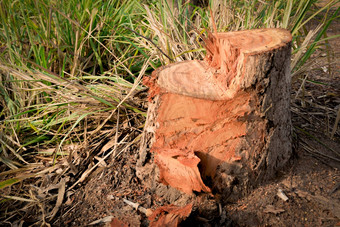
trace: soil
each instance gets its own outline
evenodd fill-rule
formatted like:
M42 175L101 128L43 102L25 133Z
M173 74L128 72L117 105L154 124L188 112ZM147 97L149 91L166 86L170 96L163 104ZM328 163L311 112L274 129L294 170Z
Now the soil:
M222 204L217 197L211 194L197 194L200 201L195 204L190 216L180 225L185 226L340 226L340 164L339 160L340 144L339 128L331 140L330 133L334 125L334 114L331 110L335 110L340 107L340 67L335 64L331 75L320 68L311 72L309 79L323 83L305 83L306 96L306 102L299 98L292 103L292 117L294 128L295 142L294 156L286 167L273 179L257 187L244 197L235 202ZM136 164L138 157L138 149L132 149L123 153L114 161L110 167L99 169L90 176L89 180L80 187L67 195L69 199L62 205L60 214L54 225L59 226L85 226L94 221L102 219L103 223L95 224L100 227L111 223L102 218L113 219L111 226L148 226L149 221L145 215L124 202L124 198L145 208L155 209L173 202L166 197L160 197L158 193L147 188L139 180L136 175ZM339 34L340 28L340 20L336 19L330 29L329 36ZM293 100L301 83L298 79L294 84ZM330 41L331 46L336 47L340 46L340 38ZM339 53L334 53L335 59L339 59Z
M225 204L220 212L216 207L220 205L209 200L203 205L208 206L205 210L212 211L206 215L196 211L192 213L186 223L200 223L200 226L333 226L340 223L340 171L321 162L302 149L297 149L297 155L291 165L284 169L276 179L260 186L247 196L232 204ZM113 216L132 226L148 226L148 221L146 216L123 202L123 198L138 203L145 208L150 208L154 209L160 206L168 204L167 199L158 197L155 192L149 191L138 180L135 173L136 153L133 151L122 154L121 159L116 161L114 165L95 176L72 196L72 204L63 206L61 215L55 224L61 226L83 226L107 216ZM289 198L286 202L276 195L280 189Z

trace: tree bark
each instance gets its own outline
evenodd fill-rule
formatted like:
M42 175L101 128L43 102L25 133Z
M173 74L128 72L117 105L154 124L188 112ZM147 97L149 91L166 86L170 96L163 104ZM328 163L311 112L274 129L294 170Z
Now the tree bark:
M276 172L284 166L292 155L291 140L290 93L291 82L290 69L291 45L291 36L288 31L281 29L260 29L225 33L211 34L206 42L207 48L207 57L202 61L198 60L179 62L158 69L144 82L149 88L149 105L148 114L140 149L140 155L137 165L137 174L143 181L149 182L150 188L157 181L189 194L194 191L217 192L227 198L236 198L248 192L252 187L274 176Z

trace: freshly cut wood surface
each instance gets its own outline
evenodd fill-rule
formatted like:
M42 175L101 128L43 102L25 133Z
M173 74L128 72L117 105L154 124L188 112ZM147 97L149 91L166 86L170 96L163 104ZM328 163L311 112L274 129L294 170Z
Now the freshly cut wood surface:
M292 37L289 31L282 29L272 28L274 29L260 29L239 31L226 33L218 33L218 38L222 41L228 41L234 48L238 48L243 53L255 54L260 52L264 52L284 46L292 40ZM225 47L222 42L220 48Z
M203 61L196 60L176 63L157 69L145 83L149 88L150 100L146 125L142 141L138 173L142 180L149 178L154 173L148 172L149 166L153 166L159 170L156 179L167 185L187 193L194 191L217 191L225 198L244 194L258 183L275 175L278 169L282 168L292 155L291 144L290 91L290 76L291 36L289 31L281 29L259 29L226 33L209 34L209 38L205 40L207 47L207 55Z
M245 64L250 56L268 53L273 50L287 45L292 39L291 35L287 30L279 29L259 29L225 33L218 33L217 38L214 38L214 44L208 43L208 53L205 61L186 61L173 64L158 70L158 85L170 92L189 96L199 98L214 100L221 100L233 98L244 82ZM242 89L246 88L243 85Z

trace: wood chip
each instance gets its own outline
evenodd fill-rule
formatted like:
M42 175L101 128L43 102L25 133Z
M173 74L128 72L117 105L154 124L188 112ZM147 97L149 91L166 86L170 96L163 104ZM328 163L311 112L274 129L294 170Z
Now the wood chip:
M278 189L278 191L277 196L283 200L286 201L289 199L284 193L282 190L283 189Z
M280 208L276 208L272 205L267 205L265 209L264 210L265 213L269 213L278 214L284 212L285 212L285 210Z

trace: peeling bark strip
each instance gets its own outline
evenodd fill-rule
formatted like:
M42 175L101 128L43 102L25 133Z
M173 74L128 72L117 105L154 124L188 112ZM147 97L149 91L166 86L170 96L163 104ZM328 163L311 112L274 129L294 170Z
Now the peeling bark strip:
M139 176L145 180L154 177L147 167L157 164L156 173L159 169L157 180L187 193L194 191L202 191L209 192L211 188L227 196L231 194L240 195L259 182L273 176L278 169L282 168L291 156L291 120L289 107L290 103L290 77L291 35L287 30L279 29L260 29L217 34L206 41L208 53L204 61L187 61L176 63L157 69L145 83L149 88L149 106L148 115L141 147L138 171Z

